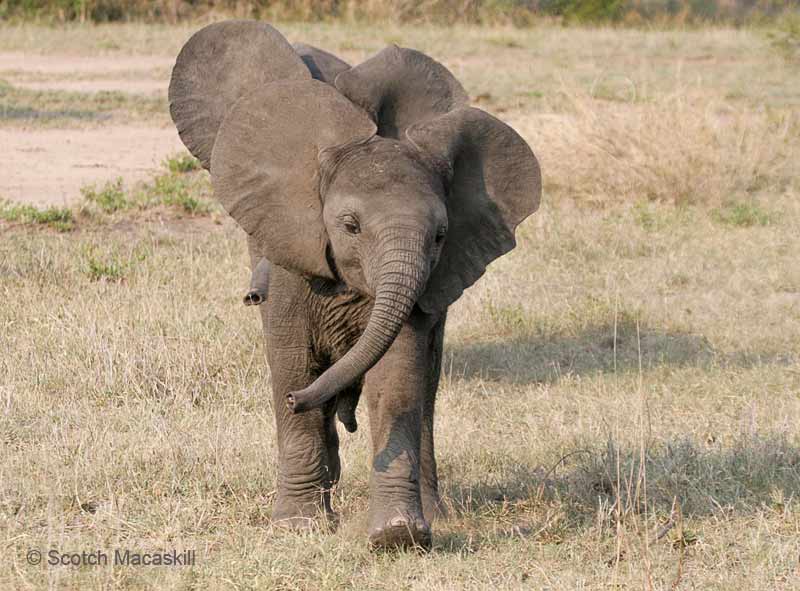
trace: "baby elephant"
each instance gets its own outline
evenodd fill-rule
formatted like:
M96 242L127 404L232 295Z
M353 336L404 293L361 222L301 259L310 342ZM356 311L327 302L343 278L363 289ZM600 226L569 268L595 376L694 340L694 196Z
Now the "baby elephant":
M514 228L538 208L541 190L540 166L528 145L515 131L487 113L469 106L466 91L445 67L419 51L392 46L352 68L333 55L306 45L291 46L273 27L256 21L230 21L210 25L193 35L177 57L169 90L171 114L184 144L210 172L215 195L247 234L254 277L247 303L260 305L271 371L278 443L278 479L273 520L304 527L316 518L333 516L329 492L340 476L336 414L350 432L356 429L355 407L363 394L368 407L373 455L370 485L369 540L375 548L431 547L431 520L441 512L434 452L434 412L447 308L485 272L487 264L515 247Z

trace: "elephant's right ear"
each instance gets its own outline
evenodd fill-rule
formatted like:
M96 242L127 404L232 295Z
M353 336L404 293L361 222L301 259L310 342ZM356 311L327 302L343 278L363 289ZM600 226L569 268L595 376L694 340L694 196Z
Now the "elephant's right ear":
M328 240L322 217L322 204L319 192L319 152L324 149L359 140L367 140L375 134L375 126L363 110L354 105L333 87L317 80L276 83L264 86L238 100L231 108L219 129L211 158L211 178L215 193L227 211L252 238L261 254L273 263L308 275L335 278L326 256Z
M308 80L311 75L299 55L277 30L264 22L232 20L212 24L195 33L186 43L179 54L173 70L169 88L170 113L184 144L207 170L210 166L211 155L218 129L227 112L237 99L269 83L286 80Z
M422 52L393 45L386 48L371 58L356 66L339 74L334 82L339 91L370 114L378 127L378 136L404 140L406 130L411 126L439 116L467 103L468 95L460 83L447 68Z

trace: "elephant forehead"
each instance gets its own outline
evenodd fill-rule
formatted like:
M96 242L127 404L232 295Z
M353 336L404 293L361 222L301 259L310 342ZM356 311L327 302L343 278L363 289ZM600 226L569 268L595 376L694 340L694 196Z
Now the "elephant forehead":
M378 140L358 147L340 161L332 188L354 192L364 192L387 191L393 187L404 186L424 188L434 190L438 189L436 176L421 156L415 149L400 142L384 140Z

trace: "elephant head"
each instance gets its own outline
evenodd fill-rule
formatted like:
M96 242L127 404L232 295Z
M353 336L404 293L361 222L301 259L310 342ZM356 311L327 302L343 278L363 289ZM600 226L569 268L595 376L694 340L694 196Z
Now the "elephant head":
M170 92L173 116L188 148L202 159L207 152L215 195L270 262L307 276L341 283L375 300L365 329L355 345L306 389L289 394L287 402L295 412L320 405L358 379L386 353L416 305L427 314L443 311L483 274L488 263L515 247L514 230L519 223L538 208L541 186L538 162L525 141L508 126L483 111L467 106L465 90L445 67L417 51L391 47L352 69L341 70L332 86L312 77L302 60L276 31L258 23L241 22L208 26L186 43L195 55L224 57L226 68L179 57ZM191 101L181 94L184 88L191 89ZM221 119L220 101L229 101ZM213 52L200 46L212 42ZM233 78L235 90L224 86ZM174 82L190 78L194 84Z

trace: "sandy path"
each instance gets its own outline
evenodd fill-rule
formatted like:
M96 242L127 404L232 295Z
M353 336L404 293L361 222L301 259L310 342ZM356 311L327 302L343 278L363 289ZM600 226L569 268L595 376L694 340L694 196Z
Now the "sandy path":
M97 74L142 72L155 69L171 69L175 61L175 57L147 56L117 56L111 55L85 56L45 55L28 54L21 52L0 52L0 71L19 71L49 74L78 73L82 74L93 73Z
M151 177L166 156L184 149L173 127L109 126L95 129L0 129L0 158L3 162L3 169L0 173L0 197L40 205L63 205L79 199L81 186L103 183L121 176L126 184Z
M171 125L147 124L125 125L110 123L104 126L87 129L38 128L30 125L22 127L4 125L0 131L0 198L40 205L63 205L80 199L80 187L95 184L101 185L120 176L128 186L138 180L151 178L167 156L185 150ZM36 89L79 91L85 92L116 91L137 94L166 95L169 72L175 58L154 56L95 56L39 55L16 52L0 52L0 79L7 79L13 86Z
M171 68L174 62L173 58L146 56L51 56L31 55L18 52L0 53L0 79L4 79L16 87L34 90L55 90L84 92L117 91L126 93L151 95L166 94Z
M105 79L101 80L93 79L68 80L70 79L36 81L16 80L11 76L6 79L15 87L33 90L58 90L63 91L86 92L114 91L132 94L139 94L151 96L160 95L166 95L167 91L168 81L152 79L131 80L127 79Z

